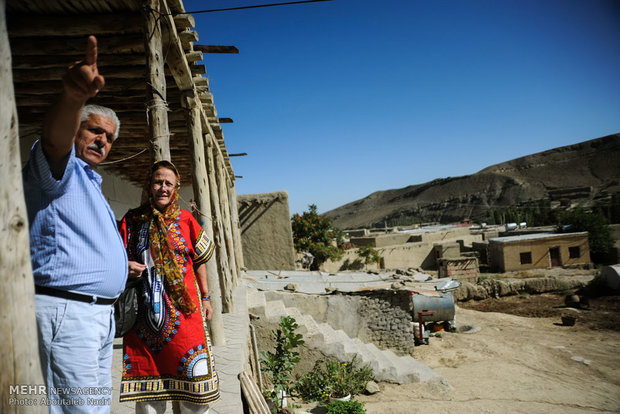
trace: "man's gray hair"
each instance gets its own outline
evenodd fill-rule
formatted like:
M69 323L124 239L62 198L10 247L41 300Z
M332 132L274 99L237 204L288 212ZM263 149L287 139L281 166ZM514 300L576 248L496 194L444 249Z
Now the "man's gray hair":
M97 115L108 118L114 122L116 127L113 140L115 141L119 135L120 126L120 122L116 114L112 109L94 104L90 104L83 107L80 121L81 123L87 120L90 115Z

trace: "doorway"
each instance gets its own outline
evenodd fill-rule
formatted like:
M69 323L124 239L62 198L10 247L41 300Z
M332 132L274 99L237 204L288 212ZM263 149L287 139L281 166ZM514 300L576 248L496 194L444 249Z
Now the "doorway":
M549 255L552 268L553 267L557 267L562 265L561 261L560 248L558 247L553 247L549 248Z

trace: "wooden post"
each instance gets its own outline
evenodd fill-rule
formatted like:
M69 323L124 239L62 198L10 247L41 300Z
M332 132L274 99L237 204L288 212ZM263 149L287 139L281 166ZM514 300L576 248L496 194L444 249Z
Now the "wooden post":
M231 312L233 304L232 295L232 287L231 282L232 278L227 258L228 256L225 242L222 211L219 196L218 185L216 179L215 165L214 161L213 152L215 144L213 136L209 134L205 134L206 146L205 151L207 163L207 173L209 180L209 187L211 195L211 200L214 230L214 234L218 250L218 268L220 277L222 293L222 304L224 313Z
M243 256L242 243L240 231L240 225L238 211L238 207L236 193L236 189L235 185L234 180L229 190L230 194L230 203L232 219L235 254L237 262L237 266L240 272L245 267L244 262Z
M0 330L2 334L0 341L0 413L47 413L47 407L40 405L26 406L10 403L10 397L38 401L42 396L37 394L25 395L11 393L11 386L30 385L38 386L44 384L40 365L35 312L34 293L34 284L30 259L28 224L22 181L17 112L14 97L11 62L11 54L5 17L5 0L0 0L0 103L0 177L0 264L1 268L0 279Z
M146 86L147 108L147 122L152 144L152 161L166 160L170 161L169 134L166 94L166 84L164 68L164 57L162 53L162 31L159 17L160 7L160 0L147 0L145 15L145 47L148 84Z
M217 152L215 155L215 166L218 182L218 186L222 215L224 235L224 240L226 244L228 256L229 266L231 270L232 284L235 287L238 283L238 277L231 223L230 207L227 174L226 168L221 153Z
M192 97L184 96L181 103L185 110L188 131L190 150L193 156L192 163L192 171L194 199L197 204L196 218L210 239L215 241L213 229L208 178L205 164L204 147L200 112L201 104ZM225 335L222 320L222 298L217 266L217 251L206 264L208 281L213 311L213 315L209 324L209 328L213 345L225 345Z

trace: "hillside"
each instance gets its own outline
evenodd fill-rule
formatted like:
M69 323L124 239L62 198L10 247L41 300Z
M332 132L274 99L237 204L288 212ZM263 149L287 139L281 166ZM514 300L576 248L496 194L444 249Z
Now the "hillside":
M556 148L491 166L471 175L437 179L423 184L413 185L403 188L375 192L364 198L329 211L322 215L332 219L336 226L343 229L409 224L415 222L435 222L448 223L470 218L475 221L487 221L492 210L505 209L537 201L553 208L578 205L591 206L620 192L620 133L572 145Z

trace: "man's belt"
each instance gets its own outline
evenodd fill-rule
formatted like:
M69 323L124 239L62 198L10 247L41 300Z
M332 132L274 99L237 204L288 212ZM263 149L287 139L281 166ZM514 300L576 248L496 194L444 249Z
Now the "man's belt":
M76 293L53 288L51 287L41 286L35 285L35 293L44 295L58 297L73 300L94 304L107 305L111 305L115 303L118 298L105 298L99 297L95 295L89 295Z

